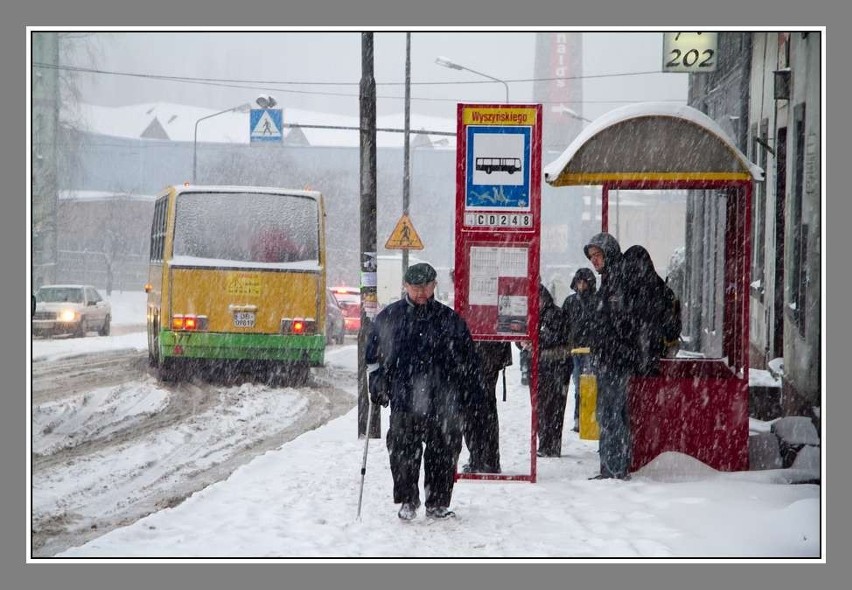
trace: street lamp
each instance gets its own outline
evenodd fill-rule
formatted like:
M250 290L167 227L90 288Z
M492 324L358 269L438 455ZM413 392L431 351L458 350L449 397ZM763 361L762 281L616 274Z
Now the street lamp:
M199 118L195 124L193 144L193 169L192 182L194 185L196 181L197 161L197 136L198 124L202 121L229 112L247 112L251 107L251 103L243 103L243 104L233 107ZM265 97L258 97L258 104L260 104L260 99ZM274 99L272 99L273 103L274 105Z
M553 112L558 113L565 114L573 118L586 122L591 122L591 120L578 114L577 112L563 104L553 107Z
M456 63L442 56L438 56L435 60L435 63L444 67L457 70L465 70L492 80L502 83L505 88L505 102L509 104L509 88L507 83L503 80L474 70Z

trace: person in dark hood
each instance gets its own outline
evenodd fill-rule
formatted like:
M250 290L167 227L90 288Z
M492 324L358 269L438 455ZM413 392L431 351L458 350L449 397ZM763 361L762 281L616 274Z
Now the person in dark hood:
M500 473L499 428L499 421L495 391L501 370L512 364L512 350L509 342L491 341L475 341L475 347L479 358L485 394L482 405L474 410L470 420L466 421L464 439L470 453L470 461L462 467L465 473Z
M539 335L537 412L538 428L538 444L537 457L559 457L561 453L563 424L567 397L567 382L571 372L571 362L568 327L564 312L554 301L549 291L540 283L539 288Z
M569 326L569 345L571 349L590 347L592 332L594 328L594 316L597 296L596 281L595 275L591 269L583 267L577 270L570 286L574 293L565 298L562 306ZM579 432L579 382L580 376L585 367L588 355L582 354L572 355L573 368L572 375L574 386L574 393L573 432Z
M390 420L386 440L394 484L393 491L394 502L402 505L397 515L404 520L414 520L420 502L418 483L422 458L425 475L424 487L427 518L442 519L455 516L449 508L454 484L456 465L461 448L464 423L484 398L478 359L468 327L455 311L435 300L436 270L426 262L410 266L404 276L405 297L385 307L376 317L367 336L365 351L371 402L390 407Z
M599 448L600 472L594 479L628 479L631 457L631 449L628 407L628 380L637 367L638 354L637 345L637 326L632 314L629 278L626 274L620 245L612 235L603 232L594 236L584 247L584 253L601 277L590 347L593 366L598 385L596 411L596 416L600 430Z
M666 349L679 339L681 328L679 304L674 293L657 273L649 252L641 245L633 245L624 252L623 261L625 272L630 278L630 297L635 321L637 322L637 360L636 373L640 375L654 375L659 373L659 359L666 355Z

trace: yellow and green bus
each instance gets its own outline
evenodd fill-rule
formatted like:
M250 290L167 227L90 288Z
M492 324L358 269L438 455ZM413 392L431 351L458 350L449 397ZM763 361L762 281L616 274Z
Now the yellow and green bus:
M149 364L156 368L159 380L182 380L196 366L211 364L231 370L268 371L293 383L305 383L311 368L324 363L326 302L326 259L324 225L325 213L321 193L313 191L255 187L186 185L167 187L156 199L151 229L149 274L146 286Z

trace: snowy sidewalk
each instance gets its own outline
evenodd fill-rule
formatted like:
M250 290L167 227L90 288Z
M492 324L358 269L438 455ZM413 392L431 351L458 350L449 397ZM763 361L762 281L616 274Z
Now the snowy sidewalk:
M538 458L537 483L458 480L451 505L459 518L435 523L424 518L422 508L416 520L406 523L397 519L384 436L388 414L385 408L382 418L383 439L370 439L361 520L356 519L364 439L357 439L357 409L239 468L229 479L211 486L175 506L58 555L62 557L185 558L493 558L642 558L765 557L814 558L820 555L820 487L812 485L784 485L781 471L719 473L683 454L665 453L635 474L631 481L587 481L598 471L597 442L580 440L566 419L561 458ZM528 387L521 385L517 359L507 372L507 402L498 394L503 472L529 473L530 419ZM338 385L356 397L356 345L330 349L326 362L351 370L352 380ZM572 416L573 397L571 393L566 416ZM459 465L467 460L464 450Z

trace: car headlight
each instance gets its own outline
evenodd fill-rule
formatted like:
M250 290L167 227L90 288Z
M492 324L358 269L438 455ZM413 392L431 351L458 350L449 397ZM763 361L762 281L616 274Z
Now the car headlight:
M60 321L65 322L73 322L77 317L77 313L73 310L67 309L65 310L61 310L58 315Z

